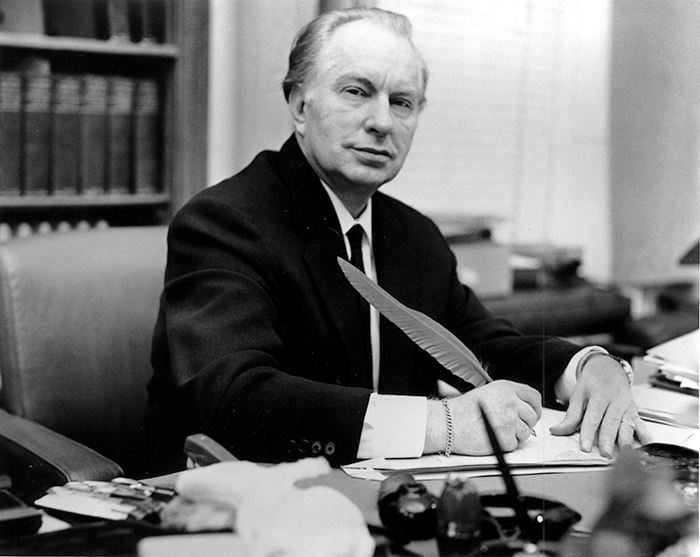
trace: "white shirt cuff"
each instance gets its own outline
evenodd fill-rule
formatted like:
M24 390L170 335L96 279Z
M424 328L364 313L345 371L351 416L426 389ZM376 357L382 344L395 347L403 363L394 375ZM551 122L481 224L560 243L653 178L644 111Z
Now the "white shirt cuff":
M557 400L563 404L567 404L569 401L577 382L577 374L579 369L579 365L582 359L588 354L592 352L609 353L604 348L596 346L589 346L578 351L572 358L566 367L564 372L557 381L555 385L555 393Z
M371 393L365 417L357 456L358 460L378 457L393 458L410 458L422 456L424 446L427 424L427 398L418 396L384 395Z

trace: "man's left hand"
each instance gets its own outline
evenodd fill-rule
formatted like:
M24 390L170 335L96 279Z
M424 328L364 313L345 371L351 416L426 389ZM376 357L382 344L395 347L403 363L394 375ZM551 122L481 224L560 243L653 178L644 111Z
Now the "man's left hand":
M571 396L565 417L561 422L550 429L553 435L568 435L580 430L580 446L583 451L590 452L596 437L601 456L612 457L616 440L620 446L631 445L635 435L642 444L651 442L651 438L634 402L627 375L618 362L609 357L596 357L590 359L581 371L576 385Z

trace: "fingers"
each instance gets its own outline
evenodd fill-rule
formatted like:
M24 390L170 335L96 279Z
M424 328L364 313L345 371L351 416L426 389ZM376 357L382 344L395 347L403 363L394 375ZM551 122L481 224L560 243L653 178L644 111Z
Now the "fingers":
M636 426L635 421L627 412L620 423L617 435L617 442L620 447L631 446L634 440L634 435Z
M583 451L589 452L597 438L597 443L601 456L612 459L616 442L620 446L628 446L633 444L635 433L642 443L651 442L651 436L633 404L628 401L615 401L606 408L598 403L590 403L586 408L580 427L580 446Z
M528 432L536 425L539 420L538 414L534 408L528 404L520 404L517 409L518 416L524 425L527 426Z
M641 444L645 444L653 442L653 438L648 429L645 423L639 415L640 414L636 413L635 422L635 433L638 439Z
M526 403L535 411L536 415L535 424L542 417L542 398L540 393L535 389L527 385L519 383L513 383L515 386L515 392L519 399Z
M525 442L530 436L532 432L532 427L526 423L521 421L517 424L515 433L517 442L517 446L518 446Z
M567 436L572 434L577 431L582 419L585 406L583 398L580 394L575 392L570 401L564 418L560 423L555 425L550 428L550 432L554 435L563 436Z
M589 403L586 408L580 427L580 447L585 452L590 452L598 434L598 445L601 455L607 457L611 456L614 443L621 418L621 414L614 413L608 407L608 413L602 404Z

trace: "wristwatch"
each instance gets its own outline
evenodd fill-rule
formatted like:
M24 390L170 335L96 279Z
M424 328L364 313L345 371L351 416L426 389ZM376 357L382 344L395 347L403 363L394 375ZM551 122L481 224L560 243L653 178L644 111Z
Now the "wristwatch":
M591 351L583 357L580 363L579 372L580 373L589 360L597 356L605 356L618 362L627 376L631 387L634 383L635 379L633 370L630 364L622 358L605 352Z

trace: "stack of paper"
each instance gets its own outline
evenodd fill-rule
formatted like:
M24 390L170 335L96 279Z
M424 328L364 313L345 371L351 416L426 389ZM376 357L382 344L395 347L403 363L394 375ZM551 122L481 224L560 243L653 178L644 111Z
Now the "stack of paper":
M648 379L653 386L698 396L698 373L699 369L698 356L700 334L697 330L650 349L644 359L648 363L656 367L656 372Z

